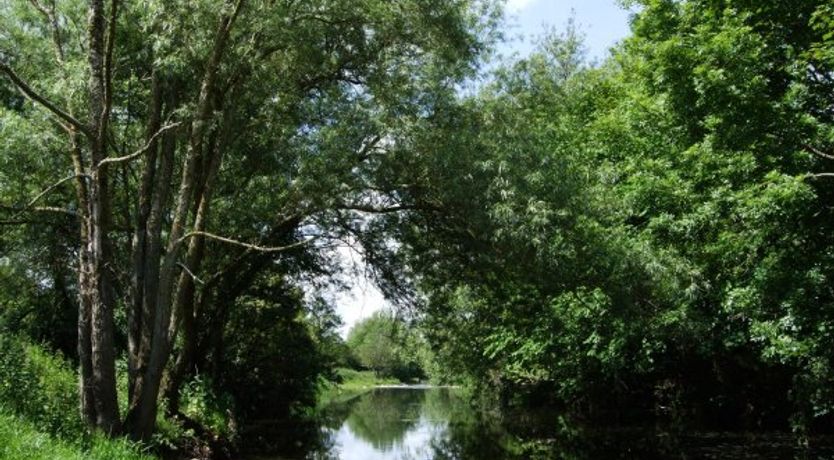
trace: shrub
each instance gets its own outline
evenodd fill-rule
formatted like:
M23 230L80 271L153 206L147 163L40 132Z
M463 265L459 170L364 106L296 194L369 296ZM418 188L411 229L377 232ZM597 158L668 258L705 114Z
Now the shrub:
M198 375L182 387L180 394L180 405L182 413L219 437L228 441L233 441L237 434L229 416L234 413L231 397L224 394L217 394L213 389L212 381L202 376Z

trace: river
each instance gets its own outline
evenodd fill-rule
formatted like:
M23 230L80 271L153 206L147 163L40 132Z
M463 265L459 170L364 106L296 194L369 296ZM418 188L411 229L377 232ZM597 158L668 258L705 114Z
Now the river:
M811 460L834 459L834 448L817 446L814 450L799 450L791 436L784 434L755 434L681 433L674 435L643 429L598 430L570 428L552 414L518 414L513 417L484 415L472 408L457 390L444 388L403 387L399 388L379 388L349 400L332 404L324 410L317 425L309 431L303 441L297 439L282 456L268 459L353 460L481 460L564 459L578 460L605 459L709 459L728 460L751 459L796 459Z

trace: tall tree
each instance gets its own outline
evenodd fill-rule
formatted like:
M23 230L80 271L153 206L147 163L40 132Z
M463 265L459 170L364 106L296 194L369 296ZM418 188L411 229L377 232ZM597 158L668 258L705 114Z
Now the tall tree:
M12 195L4 209L21 216L44 212L71 215L77 226L78 348L83 417L92 426L111 434L125 431L138 439L147 439L153 431L163 377L178 335L182 331L181 367L187 368L198 345L195 324L210 324L222 337L224 310L256 279L256 274L283 253L317 249L340 235L338 222L359 211L384 211L391 189L376 192L369 173L384 162L393 134L426 117L436 99L452 96L455 83L471 73L497 18L492 2L411 0L403 2L368 1L244 1L136 4L114 0L47 2L4 2L0 40L0 71L4 76L4 123L25 120L37 126L42 143L32 155L65 154L65 160L39 167L37 177L64 177L50 182L28 183L21 190L38 189L33 196ZM119 415L116 390L117 311L125 311L129 386L128 413ZM16 88L31 104L14 97L8 89ZM62 194L65 183L74 185L74 195ZM22 170L16 181L34 178ZM204 320L210 312L220 324ZM86 32L78 32L86 14Z

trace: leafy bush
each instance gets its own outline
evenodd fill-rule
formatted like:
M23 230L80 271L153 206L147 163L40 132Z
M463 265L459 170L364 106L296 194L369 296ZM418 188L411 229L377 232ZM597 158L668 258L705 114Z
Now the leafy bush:
M303 299L299 291L291 288L279 277L270 276L258 282L251 292L241 297L232 313L226 332L228 339L221 374L222 381L213 382L233 396L236 408L241 418L248 420L266 419L274 420L304 413L315 406L318 382L327 369L321 360L322 354L304 321Z
M109 439L99 436L89 436L80 418L76 373L71 363L58 354L53 354L43 347L31 344L20 338L7 334L0 333L0 459L35 459L62 460L67 459L136 460L150 458L139 453L138 449L127 441Z
M426 379L426 374L424 369L427 356L428 348L422 339L407 323L390 312L380 311L354 325L349 333L347 342L348 346L363 368L372 370L380 376L393 377L405 382Z
M183 414L195 421L216 435L227 440L233 440L236 434L233 424L230 424L230 416L233 412L233 403L230 396L223 394L217 395L210 380L202 376L198 375L184 386L180 394L181 402L180 406Z

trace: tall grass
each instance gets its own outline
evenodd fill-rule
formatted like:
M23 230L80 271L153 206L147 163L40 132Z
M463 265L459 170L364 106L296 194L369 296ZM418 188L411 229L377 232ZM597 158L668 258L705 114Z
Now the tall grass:
M114 440L88 434L79 415L79 403L76 371L68 360L43 348L11 335L0 333L0 459L91 459L95 460L152 459L140 453L138 447L123 440Z
M114 440L96 436L88 438L85 442L69 441L40 431L29 421L19 416L10 415L0 408L0 460L112 460L151 460L152 458L139 453L135 446L123 440Z
M80 438L86 431L79 417L79 404L76 374L69 362L60 356L51 354L42 348L28 343L17 337L0 334L0 402L7 413L18 415L30 422L36 429L69 439Z

